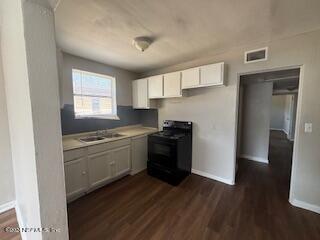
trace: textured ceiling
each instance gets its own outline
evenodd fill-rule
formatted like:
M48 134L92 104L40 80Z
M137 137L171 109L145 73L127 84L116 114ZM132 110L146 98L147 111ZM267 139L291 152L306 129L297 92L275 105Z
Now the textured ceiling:
M254 42L272 40L315 30L320 28L320 0L180 0L61 0L56 10L56 32L58 46L66 52L101 62L117 66L137 72L141 72L163 67L221 52L229 48ZM143 35L153 37L156 41L143 53L139 52L131 46L132 38Z

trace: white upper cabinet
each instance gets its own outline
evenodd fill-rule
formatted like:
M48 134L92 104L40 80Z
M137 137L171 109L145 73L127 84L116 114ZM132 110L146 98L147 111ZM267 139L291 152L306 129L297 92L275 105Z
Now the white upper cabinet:
M182 96L181 87L181 72L172 72L174 73L169 73L164 75L163 79L164 91L164 96L165 98L170 97L180 97Z
M150 107L150 101L148 95L148 79L144 78L146 79L142 79L134 80L132 83L132 90L133 104L133 108L138 109L149 109Z
M185 89L197 87L200 85L200 68L198 67L194 68L193 68L182 71L182 89Z
M155 98L163 98L163 75L156 75L158 76L153 76L148 78L148 91L149 97L150 99Z
M217 64L213 64L202 66L200 68L200 86L207 86L220 85L224 85L224 63L215 63Z
M224 80L224 76L225 66L224 62L195 67L178 72L169 73L162 75L153 76L149 77L147 82L148 88L148 96L141 94L143 99L139 99L140 91L146 91L141 89L145 89L145 87L139 87L139 83L133 83L133 104L134 108L150 108L149 103L145 100L146 98L151 99L165 98L176 97L183 97L182 89L199 88L199 87L218 86L225 85Z

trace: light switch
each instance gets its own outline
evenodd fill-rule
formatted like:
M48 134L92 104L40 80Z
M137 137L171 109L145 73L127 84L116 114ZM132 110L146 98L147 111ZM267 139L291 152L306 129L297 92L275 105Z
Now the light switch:
M312 131L312 123L305 123L305 131L304 129L305 133L311 133Z

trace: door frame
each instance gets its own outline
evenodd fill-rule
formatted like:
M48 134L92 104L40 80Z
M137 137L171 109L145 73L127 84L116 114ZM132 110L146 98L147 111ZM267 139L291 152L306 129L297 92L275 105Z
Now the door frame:
M239 131L238 127L239 113L240 84L240 80L241 76L246 75L260 73L270 72L275 71L295 69L300 69L299 78L299 85L297 97L298 98L297 105L295 125L294 144L293 148L292 163L290 182L289 191L289 199L288 199L291 204L294 199L293 196L293 191L295 183L296 172L298 159L297 160L298 154L298 148L299 144L300 136L299 126L301 125L302 99L303 85L304 77L304 64L300 65L296 65L279 67L266 69L256 70L251 71L247 72L237 72L236 93L236 104L235 123L234 146L234 154L233 181L236 185L236 178L237 158L238 136Z

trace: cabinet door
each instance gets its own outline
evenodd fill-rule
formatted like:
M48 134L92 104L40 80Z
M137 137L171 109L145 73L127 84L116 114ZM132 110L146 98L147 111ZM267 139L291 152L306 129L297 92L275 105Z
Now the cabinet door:
M132 150L132 174L135 174L147 168L148 152L148 145L147 136L143 135L145 136L140 136L132 139L131 152Z
M148 88L149 98L162 98L163 96L163 76L161 75L157 75L159 76L153 76L148 78Z
M130 171L131 167L131 153L130 151L131 149L129 144L128 146L126 146L112 150L113 160L115 162L116 170L116 175L120 175L126 172Z
M89 180L90 188L94 188L102 185L108 180L112 177L112 156L111 151L106 151L108 152L104 152L91 155L88 156L88 160Z
M200 69L198 66L197 68L193 68L182 71L182 89L184 89L196 87L200 85Z
M164 75L164 81L163 79L164 89L164 97L178 97L182 96L181 91L181 73L179 72L175 72L173 73L169 73Z
M200 84L203 85L223 85L224 81L223 82L224 76L224 63L219 63L215 64L212 64L200 67Z
M150 108L149 104L148 91L148 79L141 79L137 80L134 80L132 83L132 88L133 104L133 108L140 109L146 109Z
M76 198L76 197L81 195L87 191L88 187L88 183L86 158L84 157L85 158L81 158L71 161L70 161L64 164L65 176L66 193L67 197L68 200Z

